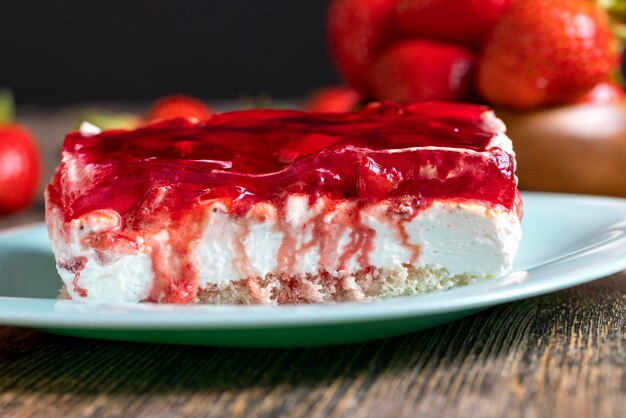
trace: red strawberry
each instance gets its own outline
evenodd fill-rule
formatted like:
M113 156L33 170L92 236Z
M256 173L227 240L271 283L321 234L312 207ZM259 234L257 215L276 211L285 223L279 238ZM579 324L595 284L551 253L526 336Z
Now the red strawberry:
M576 103L587 103L600 104L617 103L623 100L625 96L625 92L621 86L613 82L605 81L598 84L590 90L586 92L575 100Z
M470 75L474 62L474 58L471 52L463 47L425 40L408 40L395 43L382 53L367 72L368 91L372 97L379 100L388 99L400 103L408 103L416 101L462 101L468 99L471 91L471 82Z
M485 99L493 103L521 109L572 100L606 78L617 63L616 44L603 11L594 3L587 0L514 0L494 29L486 45L478 70L478 89Z
M188 96L180 95L173 96L168 96L161 99L154 104L147 117L147 121L153 121L159 119L166 119L179 117L192 118L203 120L207 119L213 114L213 110L199 100Z
M391 17L393 8L398 0L333 0L329 6L327 18L327 29L330 51L339 70L346 81L355 89L362 90L365 85L365 71L372 61L377 51L383 44L387 35L388 23Z
M347 87L339 86L322 88L315 92L304 105L304 110L308 112L317 113L337 113L354 111L359 105L362 99L361 94L354 90Z
M399 0L394 10L394 23L397 31L404 35L428 38L471 46L478 46L490 32L501 15L508 6L512 0Z
M24 127L13 122L12 117L13 101L10 93L3 91L0 95L0 214L5 214L17 211L28 206L32 200L38 184L41 171L41 161L35 141L31 133Z

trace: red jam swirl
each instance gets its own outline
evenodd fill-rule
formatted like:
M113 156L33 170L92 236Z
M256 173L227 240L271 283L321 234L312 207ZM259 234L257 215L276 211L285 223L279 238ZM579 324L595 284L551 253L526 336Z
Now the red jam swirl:
M172 216L199 201L220 198L232 199L234 212L244 212L257 201L278 201L290 193L307 193L313 198L323 195L339 198L351 198L366 202L407 195L429 200L441 198L477 200L512 209L516 194L513 156L498 148L488 149L494 133L484 127L483 118L486 108L472 105L432 103L420 103L404 107L391 104L371 106L357 113L337 114L313 114L284 110L254 110L217 114L207 121L196 123L183 119L168 120L131 131L106 131L94 136L83 136L78 132L68 133L62 150L76 157L73 168L63 161L48 190L50 199L64 209L67 221L96 209L114 209L124 217L136 211L151 196L168 190L158 205L165 205Z

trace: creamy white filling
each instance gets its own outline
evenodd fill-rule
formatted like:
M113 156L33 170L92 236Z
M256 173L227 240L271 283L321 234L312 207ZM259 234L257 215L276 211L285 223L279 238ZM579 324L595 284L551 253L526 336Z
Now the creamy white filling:
M87 261L74 287L75 274L62 268L58 269L61 277L65 283L68 293L75 299L80 299L88 301L112 303L135 303L147 298L151 289L153 281L152 265L150 257L146 254L126 255L102 265L92 252L86 252L85 256ZM81 295L81 289L85 292Z
M383 202L364 207L359 213L355 202L343 202L324 212L324 208L329 202L321 199L311 206L305 195L293 195L286 202L287 217L280 226L276 208L266 203L258 204L244 217L232 217L220 202L207 207L204 230L191 255L198 273L198 285L202 288L211 283L221 283L253 276L264 276L271 272L316 273L321 269L330 271L359 269L364 255L369 265L381 268L393 268L411 262L415 265L446 269L450 275L469 274L479 278L500 276L510 270L521 236L520 222L516 215L505 210L491 209L476 203L437 202L421 210L413 217L402 215L389 215L388 204ZM154 278L149 246L140 245L137 253L129 254L121 251L104 260L92 249L81 243L90 233L118 228L120 219L114 213L96 212L64 225L67 229L64 236L51 232L51 237L57 260L66 261L76 257L86 257L87 261L77 280L73 273L61 267L59 271L72 298L103 302L139 302L149 295ZM365 256L362 247L348 257L342 266L338 257L351 245L355 235L354 224L361 231L368 228L374 232L371 249ZM314 221L323 222L324 238L315 240ZM350 216L359 216L357 224L345 221ZM59 222L53 222L51 230L61 230ZM413 261L415 246L419 246L419 256ZM60 210L56 215L51 211L50 218L61 217ZM85 289L87 296L83 297L77 289ZM403 243L402 227L408 239ZM159 245L169 245L164 240L159 240ZM289 234L289 242L284 242L285 234Z
M154 276L150 257L145 252L138 252L134 254L118 253L114 249L105 257L106 261L91 247L83 244L84 239L93 233L119 228L121 220L116 212L110 210L93 212L64 225L62 211L54 206L49 206L46 215L49 225L48 229L52 247L57 263L57 269L72 299L96 302L121 303L135 303L147 298L152 287ZM85 262L81 261L82 269L77 273L62 266L76 262L82 256Z
M99 134L103 131L100 128L87 121L83 121L80 125L79 130L82 136L86 137L90 136L94 136Z
M417 217L406 226L410 241L420 245L421 253L417 266L431 266L445 268L451 275L470 274L479 278L500 276L510 271L521 237L521 227L518 217L512 213L490 209L474 203L435 203L432 207L419 213Z

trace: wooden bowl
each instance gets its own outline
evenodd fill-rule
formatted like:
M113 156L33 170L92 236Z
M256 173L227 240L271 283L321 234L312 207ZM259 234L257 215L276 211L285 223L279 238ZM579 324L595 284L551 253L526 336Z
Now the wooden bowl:
M508 134L513 141L518 163L517 174L520 179L520 189L561 192L610 195L626 197L626 102L614 104L579 104L527 112L514 112L504 109L496 109L496 114L506 123Z

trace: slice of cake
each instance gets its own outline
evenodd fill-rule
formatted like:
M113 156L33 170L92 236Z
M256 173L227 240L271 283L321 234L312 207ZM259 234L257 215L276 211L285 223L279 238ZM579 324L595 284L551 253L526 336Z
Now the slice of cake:
M521 235L521 203L515 175L515 156L503 124L486 108L470 105L425 103L401 107L390 104L374 105L354 114L312 114L279 110L256 110L219 114L204 122L182 119L167 120L136 130L99 132L88 126L67 136L63 147L62 160L46 192L46 216L50 238L67 297L94 302L119 302L275 304L365 300L380 297L416 294L503 275L510 270Z

